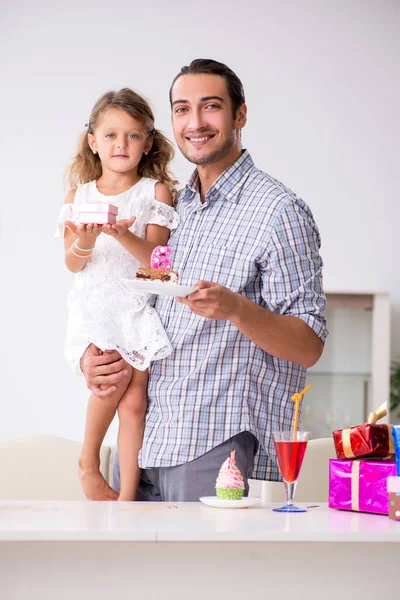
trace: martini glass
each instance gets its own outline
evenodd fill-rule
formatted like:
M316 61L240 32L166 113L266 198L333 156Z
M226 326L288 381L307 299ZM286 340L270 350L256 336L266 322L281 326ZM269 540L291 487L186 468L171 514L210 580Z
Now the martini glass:
M287 502L283 507L272 509L277 512L307 512L306 509L296 507L293 502L298 478L302 464L308 441L309 432L297 431L295 435L293 431L279 431L272 434L279 467L284 482Z

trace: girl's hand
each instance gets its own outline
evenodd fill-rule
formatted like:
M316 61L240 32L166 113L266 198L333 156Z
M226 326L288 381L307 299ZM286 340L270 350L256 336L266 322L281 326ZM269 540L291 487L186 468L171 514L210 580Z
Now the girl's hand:
M76 224L70 221L65 221L65 226L69 228L79 239L81 245L86 248L90 248L95 245L96 240L98 236L102 233L102 226L95 224Z
M102 226L102 231L108 235L110 235L114 237L119 238L123 237L128 232L130 227L132 226L136 219L134 215L132 218L119 220L114 225L106 224Z

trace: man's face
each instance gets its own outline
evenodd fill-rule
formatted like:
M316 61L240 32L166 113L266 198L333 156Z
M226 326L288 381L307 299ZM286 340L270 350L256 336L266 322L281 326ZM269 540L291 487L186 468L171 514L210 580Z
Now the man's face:
M197 165L215 164L229 156L230 153L235 154L240 147L240 129L245 125L245 106L239 107L235 120L232 111L232 105L224 78L218 75L206 74L186 74L178 78L173 87L171 96L172 104L172 123L176 141L183 155L191 162Z

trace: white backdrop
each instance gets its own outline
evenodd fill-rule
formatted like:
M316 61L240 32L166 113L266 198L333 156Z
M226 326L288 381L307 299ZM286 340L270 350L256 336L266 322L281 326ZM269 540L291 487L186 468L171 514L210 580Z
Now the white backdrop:
M0 7L1 210L0 233L1 271L1 354L0 437L45 432L81 439L87 394L82 380L73 375L63 361L63 341L66 322L65 301L72 277L63 264L62 242L52 237L65 190L61 179L95 100L106 90L129 86L149 97L156 114L156 126L171 135L168 88L179 68L197 57L212 57L227 63L243 79L250 115L242 138L258 166L294 189L311 206L322 233L326 289L330 291L390 291L393 303L393 356L400 355L400 282L397 274L399 206L399 122L400 88L398 67L400 44L400 4L395 0L287 0L207 1L199 2L154 0L146 3L136 1L63 3L2 0ZM193 168L178 154L174 170L183 183ZM115 426L107 440L114 440Z

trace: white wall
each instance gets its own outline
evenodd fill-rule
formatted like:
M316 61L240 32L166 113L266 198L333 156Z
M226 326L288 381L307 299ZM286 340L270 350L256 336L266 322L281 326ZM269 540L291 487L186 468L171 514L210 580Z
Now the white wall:
M75 150L76 140L97 97L108 89L131 86L148 96L156 112L157 126L171 135L167 90L174 75L194 57L213 57L229 64L244 82L249 108L249 121L242 139L259 166L294 189L311 207L322 232L326 288L331 291L390 291L393 301L393 355L400 355L400 282L397 274L399 206L398 198L400 85L398 76L400 7L396 0L289 0L210 1L199 2L154 0L147 3L135 1L63 3L38 0L30 5L19 0L2 0L0 11L1 205L1 352L0 438L42 431L81 439L87 393L82 380L75 377L64 363L62 346L66 321L65 301L72 277L63 266L62 243L52 238L59 207L63 199L62 173ZM193 168L178 155L174 166L177 174L183 182ZM107 439L114 438L115 427Z

